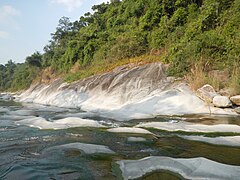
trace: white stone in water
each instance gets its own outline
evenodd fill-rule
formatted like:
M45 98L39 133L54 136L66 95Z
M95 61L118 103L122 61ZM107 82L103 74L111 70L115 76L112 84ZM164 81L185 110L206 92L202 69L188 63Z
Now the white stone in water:
M204 142L212 144L220 145L231 146L240 146L240 136L229 136L213 137L196 136L178 136L180 137L188 140Z
M209 160L205 158L192 158L188 159L184 158L174 158L159 156L152 156L138 160L123 160L117 162L120 166L124 180L131 179L139 178L145 175L145 174L160 170L164 170L173 172L182 176L187 179L194 179L198 180L200 179L223 180L227 179L232 180L238 180L240 176L240 166L235 166L222 164L214 161Z
M216 96L213 98L213 102L214 106L219 107L224 107L222 108L227 107L231 107L232 105L231 101L230 100L227 96Z
M110 149L109 148L109 147L101 145L90 144L80 143L76 142L78 143L73 143L67 144L51 147L47 149L44 150L44 152L53 151L51 150L60 149L77 149L82 151L87 154L103 153L106 154L114 154L115 152Z
M147 140L145 138L141 137L128 137L127 140L129 142L146 142Z
M97 122L97 121L87 119L83 119L74 117L70 117L58 120L56 120L52 122L48 121L45 119L41 117L36 117L34 118L26 119L19 121L15 122L19 125L25 125L41 129L64 129L76 127L95 127L100 128L105 127Z
M98 116L97 115L97 114L89 112L81 112L79 113L72 113L62 114L54 116L56 118L64 118L71 117L86 118L90 118Z
M131 127L117 127L119 128L115 128L107 129L107 131L115 133L131 133L135 134L133 133L140 134L154 134L149 131L141 128Z
M205 133L216 132L231 132L240 133L240 126L231 124L224 124L208 125L191 123L185 122L180 122L182 121L174 123L172 122L153 122L141 123L136 126L136 127L149 128L153 128L161 130L172 131L176 131L195 132L201 132Z
M37 114L32 110L17 110L15 111L11 111L7 114L15 115L24 116L33 116Z

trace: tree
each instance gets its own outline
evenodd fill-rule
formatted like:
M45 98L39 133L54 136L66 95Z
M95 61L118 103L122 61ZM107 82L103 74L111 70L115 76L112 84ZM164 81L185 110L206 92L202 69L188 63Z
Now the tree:
M110 0L111 3L118 3L122 1L119 0Z
M27 57L26 59L26 63L30 65L31 66L41 67L42 65L42 56L37 50L36 52L32 54L32 55Z
M61 39L65 37L63 36L66 36L68 32L72 30L73 28L72 29L73 24L68 17L62 17L59 21L57 28L56 27L56 32L51 34L52 35L52 39L57 42Z

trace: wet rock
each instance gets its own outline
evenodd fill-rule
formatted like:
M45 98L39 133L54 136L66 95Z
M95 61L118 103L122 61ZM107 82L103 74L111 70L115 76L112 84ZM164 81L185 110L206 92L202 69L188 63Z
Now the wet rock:
M128 137L127 141L130 142L146 142L147 140L145 138L141 137Z
M193 136L179 136L182 138L193 141L205 142L206 143L218 145L233 146L235 146L236 148L236 146L240 147L240 136L225 136L213 137L197 136L191 135Z
M9 101L13 100L13 98L10 94L6 94L2 93L1 95L0 93L0 99L5 101Z
M228 165L216 162L202 157L196 158L175 158L160 156L152 156L137 160L126 160L116 161L122 173L123 180L140 178L146 174L149 173L160 170L170 171L174 173L174 172L180 174L183 178L180 179L215 179L220 180L231 179L239 179L240 173L239 166Z
M201 98L203 100L208 103L212 103L214 96L217 96L218 95L212 86L208 84L205 85L197 90L197 96Z
M117 127L119 128L115 128L107 129L108 132L119 133L125 133L140 134L152 134L151 132L142 128L130 127Z
M232 96L230 99L233 103L239 106L240 106L240 95L236 95L238 96Z
M223 96L217 95L219 96L215 96L213 99L213 102L214 106L219 107L225 108L226 107L231 107L232 105L231 101L230 100L227 96Z
M80 150L84 152L86 154L105 153L103 154L115 154L115 152L110 149L109 148L109 147L103 145L91 144L81 143L75 142L77 143L62 144L64 145L55 146L48 148L43 151L43 153L46 153L50 151L55 151L56 149L61 150L61 149L66 150Z

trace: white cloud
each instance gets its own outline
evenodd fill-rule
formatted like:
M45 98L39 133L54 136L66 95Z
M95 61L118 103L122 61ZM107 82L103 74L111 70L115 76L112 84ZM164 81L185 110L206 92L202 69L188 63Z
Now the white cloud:
M111 0L100 0L96 1L97 3L96 4L106 3L110 1Z
M90 3L86 1L88 0L50 0L51 3L62 5L66 7L69 12L71 12L75 10L76 9L77 9L83 5L83 3L88 3L88 4ZM90 0L93 1L89 4L93 3L93 5L96 4L100 4L104 2L107 3L105 2L109 2L109 0Z
M17 16L21 14L20 11L9 5L5 5L5 6L0 7L0 22L6 22L10 20L15 16Z
M3 5L5 6L0 6L0 29L1 27L0 34L0 39L6 39L8 38L10 34L3 29L14 29L18 28L18 26L15 20L15 18L21 14L21 12L13 7L9 5Z
M4 31L0 31L0 39L4 39L8 38L9 35L10 34Z
M69 10L67 11L71 12L75 9L81 7L81 4L82 6L84 0L52 0L52 4L53 3L59 4L64 6Z

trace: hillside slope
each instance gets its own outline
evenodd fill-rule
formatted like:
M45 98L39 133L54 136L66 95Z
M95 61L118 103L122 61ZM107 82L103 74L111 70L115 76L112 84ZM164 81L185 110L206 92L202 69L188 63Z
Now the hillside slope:
M122 61L126 64L130 62L129 58L133 58L146 54L150 54L160 61L170 64L168 71L168 75L183 76L190 73L190 77L197 77L201 75L200 79L203 79L221 88L229 86L239 91L240 83L239 65L240 61L240 0L207 0L203 1L199 0L153 0L149 1L143 0L123 0L105 4L96 5L92 7L93 13L87 13L78 20L74 22L70 22L66 17L61 18L49 44L44 47L44 53L40 56L37 52L26 58L26 63L14 66L7 65L0 68L0 73L2 78L0 84L2 90L8 89L17 90L27 87L38 74L32 72L41 72L41 69L51 67L56 74L60 74L69 80L72 81L103 72L108 70L109 64L121 64ZM230 71L227 74L229 82L211 82L212 77L208 78L210 72L214 70L226 70ZM98 67L97 70L89 71L94 67ZM144 57L141 61L145 61Z

